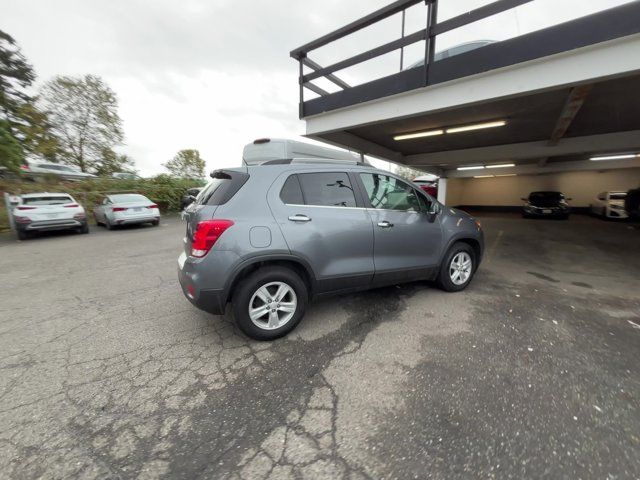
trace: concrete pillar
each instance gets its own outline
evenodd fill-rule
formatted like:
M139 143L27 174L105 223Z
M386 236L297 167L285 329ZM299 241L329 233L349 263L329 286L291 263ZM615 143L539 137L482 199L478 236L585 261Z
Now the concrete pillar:
M438 181L438 194L437 199L440 203L445 204L446 204L447 189L447 180L448 179L440 177Z

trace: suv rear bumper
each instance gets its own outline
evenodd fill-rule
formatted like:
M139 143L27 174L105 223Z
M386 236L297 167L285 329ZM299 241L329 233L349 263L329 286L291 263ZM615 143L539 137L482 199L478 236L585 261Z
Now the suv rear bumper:
M180 285L184 295L193 305L202 310L215 315L223 315L226 307L226 295L224 289L200 289L197 281L195 277L198 277L197 271L188 268L186 255L183 252L178 259L178 276Z

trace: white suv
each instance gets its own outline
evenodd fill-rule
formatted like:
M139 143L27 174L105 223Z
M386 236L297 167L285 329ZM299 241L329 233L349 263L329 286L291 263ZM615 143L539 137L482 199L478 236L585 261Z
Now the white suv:
M19 239L23 240L27 238L31 232L42 231L75 229L79 233L89 233L89 229L85 209L69 195L62 193L44 193L25 194L20 197L20 203L14 208L12 213Z

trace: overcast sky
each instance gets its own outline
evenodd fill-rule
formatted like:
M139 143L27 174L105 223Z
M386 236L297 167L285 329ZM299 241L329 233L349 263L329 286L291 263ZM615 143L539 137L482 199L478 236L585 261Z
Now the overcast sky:
M243 145L259 137L293 137L304 134L304 122L298 119L297 65L289 56L290 50L387 4L390 0L101 0L0 0L2 4L0 27L14 37L35 69L40 83L56 75L81 75L89 73L102 76L118 95L127 143L118 149L134 157L137 169L144 175L160 173L162 164L183 148L198 148L207 162L208 169L240 165ZM629 0L537 0L478 24L442 36L437 49L480 38L500 40L620 4ZM334 46L317 51L310 56L325 65L399 37L400 22L398 16ZM371 75L392 73L400 67L397 53L340 74L353 83L370 79ZM440 0L440 21L492 1L487 0ZM424 25L424 5L418 5L407 13L407 34ZM420 46L408 51L406 65L418 59Z

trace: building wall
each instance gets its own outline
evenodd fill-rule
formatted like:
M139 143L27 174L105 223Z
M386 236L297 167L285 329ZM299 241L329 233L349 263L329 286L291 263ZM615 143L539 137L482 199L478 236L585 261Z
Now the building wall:
M539 175L520 175L513 177L500 177L476 179L472 178L452 178L447 180L447 205L517 206L522 204L521 198L527 196L531 191L550 190L563 192L567 197L572 198L570 205L576 207L588 207L598 193L605 191L626 191L632 188L640 187L640 168L600 171L565 172Z

